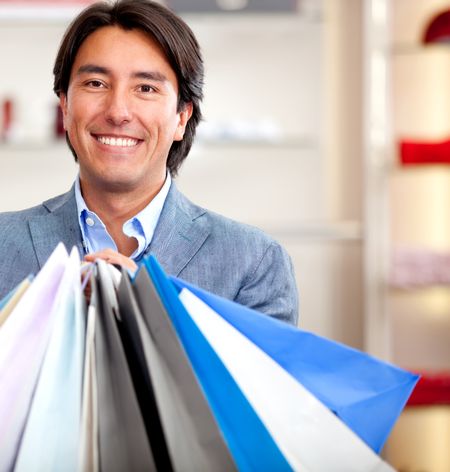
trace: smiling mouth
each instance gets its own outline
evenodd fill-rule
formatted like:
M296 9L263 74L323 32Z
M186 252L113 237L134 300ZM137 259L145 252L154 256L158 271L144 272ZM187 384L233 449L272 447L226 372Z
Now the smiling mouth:
M139 142L140 141L136 139L123 137L123 138L119 137L105 136L95 136L98 142L105 145L117 147L131 147L136 146Z

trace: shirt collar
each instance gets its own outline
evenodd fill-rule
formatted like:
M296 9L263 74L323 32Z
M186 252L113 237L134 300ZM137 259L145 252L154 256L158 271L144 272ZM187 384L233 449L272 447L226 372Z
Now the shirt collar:
M140 257L149 245L152 239L160 216L171 185L171 177L168 171L163 187L147 206L137 214L124 223L123 228L124 233L131 237L135 237L138 242L138 247L135 252L130 257L136 259ZM114 241L109 236L103 223L97 215L88 208L81 193L79 174L75 182L75 197L76 201L79 226L82 234L83 246L86 253L98 251L107 247L117 250ZM102 227L103 234L99 235L99 230L93 231L86 225L86 218L89 217L99 221Z
M136 215L128 220L123 226L124 232L129 236L133 236L133 229L141 228L146 242L142 245L138 238L139 246L131 258L138 258L149 245L153 237L160 216L171 185L171 177L169 172L167 172L165 183L158 193L147 206Z

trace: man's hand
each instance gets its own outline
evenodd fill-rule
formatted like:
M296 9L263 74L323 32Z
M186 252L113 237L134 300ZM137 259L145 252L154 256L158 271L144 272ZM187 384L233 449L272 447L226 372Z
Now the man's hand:
M138 267L136 263L130 258L121 254L118 252L111 249L105 249L95 253L85 255L84 260L88 262L93 262L97 259L101 259L111 264L115 264L125 268L130 271L135 272Z

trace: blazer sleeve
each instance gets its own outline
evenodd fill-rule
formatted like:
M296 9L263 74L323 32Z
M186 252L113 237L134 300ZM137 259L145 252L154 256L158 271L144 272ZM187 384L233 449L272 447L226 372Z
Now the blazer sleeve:
M276 242L271 242L259 261L251 274L240 289L235 300L236 302L254 309L286 322L297 325L298 321L298 292L292 263L290 258L286 251Z

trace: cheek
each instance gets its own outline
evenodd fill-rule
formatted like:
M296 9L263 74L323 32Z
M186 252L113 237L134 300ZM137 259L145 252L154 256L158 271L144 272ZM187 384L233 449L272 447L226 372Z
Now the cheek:
M68 103L64 115L64 124L66 131L70 131L69 132L73 129L77 122L77 109L72 106L72 103Z
M98 100L91 96L86 96L83 94L74 93L69 95L66 110L66 120L72 126L80 126L89 121L98 112L99 106Z
M83 113L79 113L77 109L69 108L64 120L64 126L72 145L76 150L78 154L81 151L79 146L86 146L86 137L83 131L84 127L84 118Z
M69 136L71 140L72 141L77 138L78 133L77 132L77 126L78 122L74 117L72 114L68 114L65 121L65 129L69 135Z
M179 120L177 116L175 116L166 109L161 108L160 110L154 109L140 116L144 118L140 121L145 127L151 135L157 133L160 137L164 137L165 139L169 139L174 136L178 126Z

